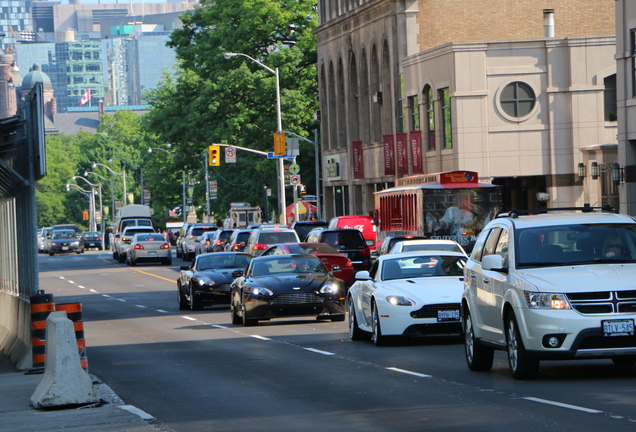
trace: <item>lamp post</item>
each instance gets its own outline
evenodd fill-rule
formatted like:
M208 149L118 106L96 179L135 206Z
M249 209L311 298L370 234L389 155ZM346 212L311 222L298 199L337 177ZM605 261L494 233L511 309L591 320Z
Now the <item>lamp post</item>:
M93 163L92 166L94 168L98 166L100 166L104 167L110 171L111 173L122 176L123 184L123 204L125 207L126 203L126 197L127 193L126 184L126 174L125 169L122 173L118 173L111 169L111 168L104 164L98 163ZM113 211L115 210L114 208Z
M104 233L103 220L103 209L101 183L94 184L89 181L85 178L81 176L73 176L72 178L73 180L80 179L84 180L86 182L91 186L93 195L93 203L92 214L91 227L91 231L97 231L96 225L95 204L94 200L95 190L96 186L99 190L98 192L100 201L99 206L101 218L100 223L100 228L101 228L100 232Z
M277 115L277 121L278 133L282 133L282 118L280 100L280 94L279 75L278 68L272 69L255 59L245 54L239 53L224 53L224 59L230 59L237 56L241 56L247 58L275 75L276 85ZM287 224L286 211L286 201L284 175L284 163L283 158L278 158L278 174L279 180L278 184L279 192L279 208L281 215L281 222L285 225Z
M94 218L95 208L94 199L95 191L92 187L90 191L85 190L81 188L75 184L67 183L66 186L66 190L69 191L71 186L72 187L77 190L81 193L85 195L89 200L89 231L96 231L96 228L94 224ZM73 176L72 179L76 179Z

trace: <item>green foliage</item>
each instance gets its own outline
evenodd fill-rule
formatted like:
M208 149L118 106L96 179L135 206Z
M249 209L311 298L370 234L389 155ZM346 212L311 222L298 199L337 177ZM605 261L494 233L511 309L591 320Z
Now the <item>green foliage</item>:
M175 49L180 64L173 75L166 74L158 87L144 94L146 101L154 108L145 117L144 126L158 136L160 141L178 144L173 162L188 173L188 182L195 183L195 204L202 204L205 196L203 154L211 143L223 143L264 151L273 151L273 133L277 131L276 76L258 62L272 70L278 68L283 129L313 140L314 114L317 110L316 43L312 30L317 25L316 2L299 0L284 2L269 0L221 0L204 2L193 11L182 15L183 28L174 31L167 45ZM276 195L277 175L276 162L252 153L237 151L237 164L224 164L220 167L209 167L210 179L218 181L218 199L212 202L212 210L222 217L229 207L230 202L246 202L263 205L263 184L270 186ZM302 167L303 181L314 189L313 148L310 144L303 144L298 162ZM229 52L244 54L257 61L241 56L225 59L223 54ZM270 209L275 208L278 201L275 196L270 199Z

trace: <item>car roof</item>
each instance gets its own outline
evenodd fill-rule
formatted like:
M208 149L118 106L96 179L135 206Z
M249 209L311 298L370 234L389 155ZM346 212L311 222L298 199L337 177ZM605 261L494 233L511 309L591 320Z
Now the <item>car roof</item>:
M386 260L390 260L403 258L414 257L444 256L455 256L460 257L467 258L466 254L459 252L453 251L428 250L424 251L403 252L399 253L381 255L376 259L380 262Z
M573 224L585 224L622 223L635 224L636 222L630 216L622 214L593 212L585 213L578 213L571 212L567 213L557 213L530 215L507 218L498 218L493 221L509 220L519 229L536 227L553 226Z

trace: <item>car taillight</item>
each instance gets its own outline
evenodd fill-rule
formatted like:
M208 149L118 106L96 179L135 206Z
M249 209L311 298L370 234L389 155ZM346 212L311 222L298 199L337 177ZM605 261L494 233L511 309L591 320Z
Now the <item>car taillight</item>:
M263 250L267 249L268 245L266 244L255 244L253 248L255 250Z
M204 244L207 245L211 244L210 243L210 240L208 240L210 239L206 240Z
M164 243L164 244L160 246L160 249L170 249L170 245L168 243Z
M103 240L100 236L99 238L98 236L97 241L102 241Z
M365 247L359 251L359 255L365 256L370 255L370 249L369 247Z
M141 250L145 249L144 248L144 246L140 244L135 244L134 249Z
M216 243L217 246L219 246L223 244L223 241L221 240L217 240Z
M347 259L347 261L345 265L345 267L352 267L353 265L351 260L349 259Z
M194 235L191 235L187 238L192 239L194 238Z
M239 244L235 244L233 247L233 249L238 251L239 249L240 251L241 246Z

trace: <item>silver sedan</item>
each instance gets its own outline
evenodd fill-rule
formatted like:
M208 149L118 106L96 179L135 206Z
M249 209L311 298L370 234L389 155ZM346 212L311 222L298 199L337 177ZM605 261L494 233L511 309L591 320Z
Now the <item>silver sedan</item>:
M172 261L171 246L163 234L157 233L139 233L134 235L128 247L126 258L127 264L133 266L140 262L159 262L165 265L171 265Z

